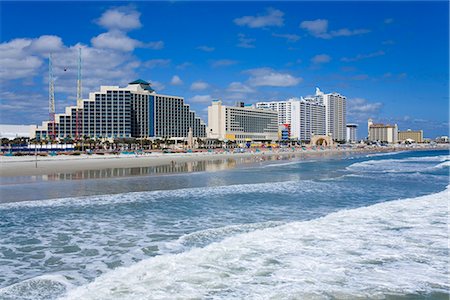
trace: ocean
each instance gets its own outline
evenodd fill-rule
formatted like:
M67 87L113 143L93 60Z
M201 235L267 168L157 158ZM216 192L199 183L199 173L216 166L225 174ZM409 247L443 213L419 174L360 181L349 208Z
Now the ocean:
M448 233L449 211L449 175L450 157L448 151L437 150L355 155L304 160L263 161L214 172L199 172L152 176L74 180L12 184L10 179L0 189L3 198L0 204L0 299L368 299L448 299L450 294ZM34 192L33 200L19 201L9 196ZM50 198L47 188L54 185ZM77 197L78 190L89 191Z

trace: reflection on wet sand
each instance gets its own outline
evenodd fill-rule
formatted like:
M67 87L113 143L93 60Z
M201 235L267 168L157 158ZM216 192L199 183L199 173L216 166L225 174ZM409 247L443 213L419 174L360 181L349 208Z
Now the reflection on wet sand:
M111 168L96 170L84 170L67 173L59 173L47 175L42 175L42 180L62 180L85 179L95 179L117 177L144 176L151 175L181 173L212 171L218 171L236 167L237 163L235 159L221 159L223 160L179 162L172 161L171 164L158 166L122 168Z
M210 160L179 162L173 161L169 164L157 166L121 168L111 168L92 170L84 170L69 172L60 172L48 175L34 176L36 179L46 181L62 180L97 179L117 177L146 176L153 175L182 173L199 172L209 171L210 172L225 170L234 168L242 164L250 164L259 162L281 160L288 160L294 158L296 155L282 154L284 155L272 156L266 156L233 158Z

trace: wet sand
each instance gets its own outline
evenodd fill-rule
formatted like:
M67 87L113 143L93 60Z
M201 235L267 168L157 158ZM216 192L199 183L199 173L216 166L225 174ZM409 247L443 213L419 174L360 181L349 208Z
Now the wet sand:
M203 171L216 169L218 164L213 162L229 159L236 160L236 164L245 163L249 163L267 160L290 159L295 158L325 156L332 156L352 153L356 154L361 153L386 152L410 150L422 150L429 149L429 147L423 147L416 149L397 147L383 147L381 148L360 148L338 149L318 149L314 150L310 149L305 150L299 149L282 149L259 151L250 151L242 153L224 152L180 153L155 153L139 155L87 155L73 156L61 155L52 157L30 156L10 157L4 156L0 157L0 177L32 176L43 175L50 175L83 171L98 170L145 168L161 166L187 165L187 169L181 171L189 171L189 163L200 162L212 162L204 165ZM139 171L134 173L138 173L130 175L139 175ZM209 169L205 166L213 166Z

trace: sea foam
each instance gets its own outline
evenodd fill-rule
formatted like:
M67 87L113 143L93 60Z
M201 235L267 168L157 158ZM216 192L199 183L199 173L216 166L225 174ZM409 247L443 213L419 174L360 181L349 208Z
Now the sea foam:
M71 290L64 297L68 299L115 299L233 298L265 299L274 298L334 298L379 297L420 293L448 293L449 287L447 267L449 262L447 239L449 192L448 186L445 191L425 196L381 203L366 207L340 211L311 221L297 222L235 235L202 248L195 248L179 254L167 254L144 260L131 266L117 269L101 276L91 283Z

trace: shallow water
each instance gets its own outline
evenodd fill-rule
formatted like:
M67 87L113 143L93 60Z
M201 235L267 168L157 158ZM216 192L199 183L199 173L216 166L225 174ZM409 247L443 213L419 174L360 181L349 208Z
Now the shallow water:
M212 298L282 299L287 298L380 298L397 299L448 298L450 285L448 281L448 186L449 156L446 151L423 151L324 160L268 162L226 171L195 173L162 176L103 179L100 184L102 195L61 198L62 193L51 199L0 204L0 299L50 299L65 297L73 299ZM93 188L96 181L58 181L66 190L83 184ZM129 185L134 192L115 193Z

